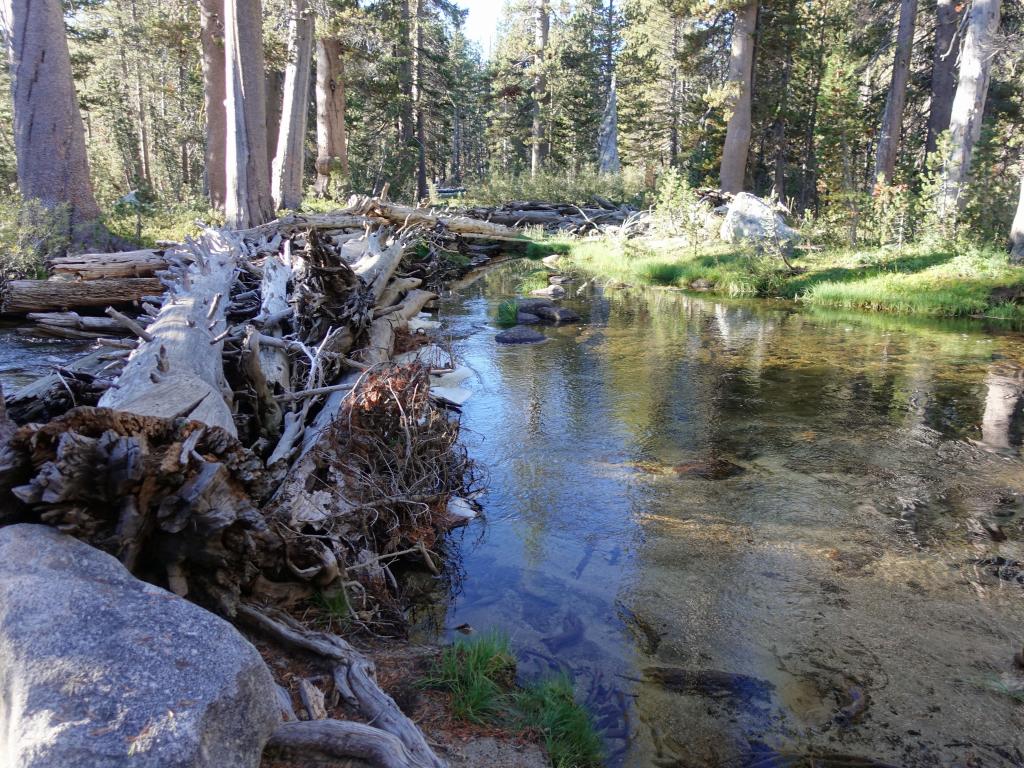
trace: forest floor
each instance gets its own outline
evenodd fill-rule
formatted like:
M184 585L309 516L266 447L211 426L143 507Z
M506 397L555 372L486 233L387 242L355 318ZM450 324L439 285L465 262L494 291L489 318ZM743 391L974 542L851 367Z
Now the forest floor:
M795 270L790 271L778 256L753 254L750 250L723 243L702 244L694 248L681 238L643 238L625 242L612 239L569 241L570 260L581 272L625 283L674 287L733 296L754 296L790 299L816 306L950 317L982 317L1024 321L1024 267L1009 265L1004 250L975 247L959 248L917 244L900 247L798 250L790 260Z

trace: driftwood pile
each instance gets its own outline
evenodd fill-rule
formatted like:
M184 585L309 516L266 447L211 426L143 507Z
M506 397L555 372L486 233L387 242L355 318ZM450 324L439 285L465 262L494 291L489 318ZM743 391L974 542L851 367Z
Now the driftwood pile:
M419 343L405 328L437 296L421 288L422 274L445 250L484 259L491 246L517 234L507 227L463 217L446 217L373 199L358 199L339 214L288 217L249 231L208 230L196 239L163 251L79 258L54 267L76 277L41 283L80 286L134 278L156 282L134 317L113 308L102 318L75 314L71 298L45 325L99 334L122 330L127 336L103 338L96 351L11 395L5 415L0 394L0 523L45 522L113 554L136 574L319 659L332 670L332 691L371 725L325 721L275 736L277 747L365 757L380 765L443 766L416 727L374 683L372 665L339 637L302 628L286 611L318 595L340 595L353 623L378 628L398 586L387 565L402 555L437 570L432 547L472 478L468 460L456 444L457 426L430 392L430 380L454 364L438 347L424 347L406 367L390 362L397 343L415 349ZM123 277L127 269L149 272L148 277Z
M496 207L474 207L463 209L460 213L465 216L513 228L539 227L550 233L580 235L603 234L623 234L630 237L641 234L648 229L650 213L627 205L617 205L601 197L595 197L592 205L582 206L571 204L531 201L512 201Z

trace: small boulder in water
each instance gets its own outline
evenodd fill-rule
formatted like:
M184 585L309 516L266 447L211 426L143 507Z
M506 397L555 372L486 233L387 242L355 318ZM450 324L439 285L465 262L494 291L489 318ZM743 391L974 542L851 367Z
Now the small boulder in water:
M559 285L549 285L548 287L531 291L531 295L555 298L560 298L564 296L567 291Z
M518 311L516 319L518 324L523 325L533 325L541 323L541 319L537 314L523 311Z
M718 458L690 461L674 466L673 471L680 475L694 476L709 480L720 480L736 476L744 472L744 468L727 460Z
M517 307L519 311L537 315L537 308L546 306L548 307L555 306L553 302L549 299L541 298L523 298L517 300Z
M535 309L534 313L541 321L557 325L563 323L576 322L580 320L580 316L572 310L567 308L556 306L540 306Z
M520 344L529 344L543 342L546 337L542 334L534 329L523 326L517 326L496 335L496 342L509 345Z

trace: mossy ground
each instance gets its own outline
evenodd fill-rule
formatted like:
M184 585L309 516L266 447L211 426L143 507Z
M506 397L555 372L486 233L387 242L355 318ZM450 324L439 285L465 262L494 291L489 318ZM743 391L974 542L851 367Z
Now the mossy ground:
M1013 301L1015 290L1024 295L1024 267L1008 265L1006 252L990 247L958 247L917 244L896 248L798 250L792 262L796 270L791 273L778 257L754 254L751 250L722 243L707 244L694 248L678 239L642 239L638 240L590 239L575 242L567 259L581 272L631 284L695 288L730 296L760 296L793 299L815 306L949 317L980 316L1024 321L1024 306Z

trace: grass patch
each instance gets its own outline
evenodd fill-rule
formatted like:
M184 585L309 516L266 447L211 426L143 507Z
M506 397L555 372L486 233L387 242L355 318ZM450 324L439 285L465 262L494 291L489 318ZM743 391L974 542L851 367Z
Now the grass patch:
M695 251L677 239L649 239L625 242L611 239L587 239L574 244L569 258L580 271L616 281L655 286L693 287L698 279L700 288L730 296L759 296L794 299L812 306L946 317L979 316L1024 321L1024 307L1005 297L1016 289L1024 290L1024 267L1009 265L1005 252L993 247L971 247L955 248L918 244L901 248L837 249L800 253L793 261L799 273L790 273L778 258L755 255L744 249L722 243L707 244ZM998 287L1012 290L994 293Z
M552 679L531 685L513 696L516 707L524 725L543 734L549 757L554 768L586 768L602 765L603 746L588 713L575 702L572 682L567 676L563 675Z
M445 649L431 673L423 682L424 686L450 692L453 713L462 720L483 725L498 725L519 730L534 730L542 735L552 764L556 768L597 768L602 765L602 743L588 712L575 702L572 681L564 676L538 682L521 689L515 687L515 661L508 638L498 633L487 633L471 640L459 640Z
M458 718L479 724L491 723L502 714L506 705L506 692L514 683L516 663L506 636L495 633L487 633L471 641L459 641L444 649L440 660L431 673L423 682L427 686L448 691L451 695L452 710Z
M530 271L522 277L521 276L518 286L519 291L525 293L546 288L550 283L549 279L551 274L548 270L542 269Z
M513 326L517 324L518 312L518 302L514 299L508 299L501 302L498 307L497 314L497 324L503 326Z

